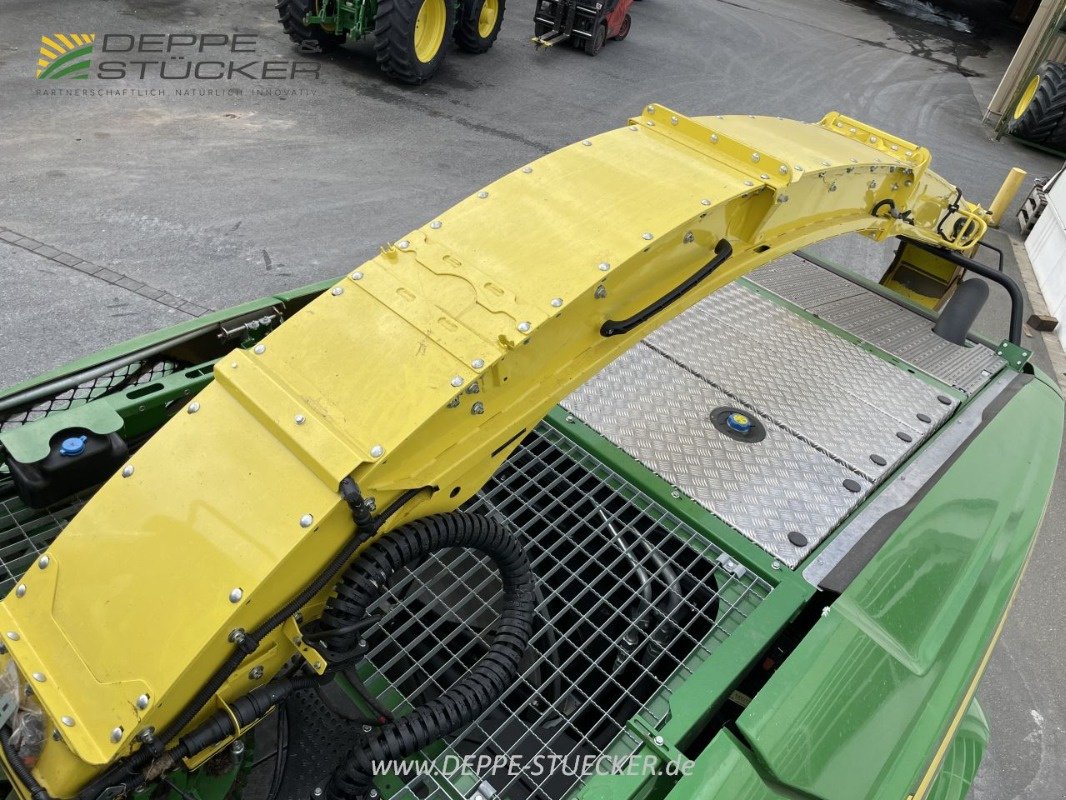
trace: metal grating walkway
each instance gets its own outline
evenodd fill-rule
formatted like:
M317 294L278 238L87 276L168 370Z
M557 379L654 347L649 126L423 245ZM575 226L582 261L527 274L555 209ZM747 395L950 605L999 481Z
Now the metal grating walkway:
M537 759L610 756L622 758L636 753L643 743L624 724L638 714L656 728L668 718L670 691L690 676L772 590L769 585L747 570L726 571L721 550L553 429L541 425L466 508L505 519L524 537L538 581L538 620L523 674L493 709L448 742L444 752L428 754L445 770L449 757L520 755L528 766ZM397 708L439 695L485 651L484 636L497 619L493 604L499 588L495 574L471 555L446 553L432 558L398 583L384 600L385 620L368 659L375 669L364 680ZM466 796L498 797L513 800L562 798L581 781L570 769L529 770L514 775L501 768L472 775L435 773L415 778L398 798L454 798L454 786Z
M951 344L932 333L930 320L792 253L750 274L750 279L760 286L947 384L971 395L1005 366L1005 362L986 346L972 341L969 347Z

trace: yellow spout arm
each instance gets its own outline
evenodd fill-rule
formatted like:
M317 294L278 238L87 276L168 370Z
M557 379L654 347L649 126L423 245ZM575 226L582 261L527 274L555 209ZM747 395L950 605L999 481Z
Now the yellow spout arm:
M517 169L383 250L249 351L236 351L216 364L215 380L161 430L105 485L50 548L46 568L30 568L24 595L0 602L0 630L22 676L45 675L33 688L60 740L49 739L34 773L54 797L68 797L103 766L136 748L141 730L164 728L232 651L231 630L254 628L305 587L353 532L338 484L349 475L380 508L411 487L436 487L408 504L390 523L456 507L473 494L553 405L639 339L704 296L767 261L820 240L856 230L877 239L899 235L958 250L970 247L985 231L985 214L930 169L927 150L833 113L817 124L751 116L688 118L657 105L625 127L579 142ZM292 655L308 656L293 619L261 646L219 691L212 707L245 693L273 675ZM322 594L303 614L312 619L321 606Z

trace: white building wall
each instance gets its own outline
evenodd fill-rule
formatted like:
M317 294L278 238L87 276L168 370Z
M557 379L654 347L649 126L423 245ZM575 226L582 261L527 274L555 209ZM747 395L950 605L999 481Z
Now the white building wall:
M1061 321L1055 332L1066 349L1066 174L1052 185L1048 197L1048 204L1024 243L1050 314Z

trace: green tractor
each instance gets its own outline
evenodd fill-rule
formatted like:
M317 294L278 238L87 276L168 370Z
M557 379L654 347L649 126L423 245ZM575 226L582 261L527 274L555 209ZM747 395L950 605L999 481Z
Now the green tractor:
M496 40L504 18L505 0L279 0L277 7L281 24L287 34L306 52L328 52L350 41L374 33L377 62L386 75L404 83L418 85L429 79L436 73L444 59L446 41L450 34L461 51L478 54L488 51Z

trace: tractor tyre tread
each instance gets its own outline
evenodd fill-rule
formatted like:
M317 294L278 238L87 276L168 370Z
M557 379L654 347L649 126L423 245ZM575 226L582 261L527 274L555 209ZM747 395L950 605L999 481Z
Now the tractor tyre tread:
M1008 127L1008 132L1012 135L1040 144L1062 146L1062 141L1057 145L1053 144L1052 139L1066 137L1066 131L1061 124L1066 116L1066 64L1054 62L1045 62L1038 71L1040 82L1033 98L1020 117L1012 121Z

